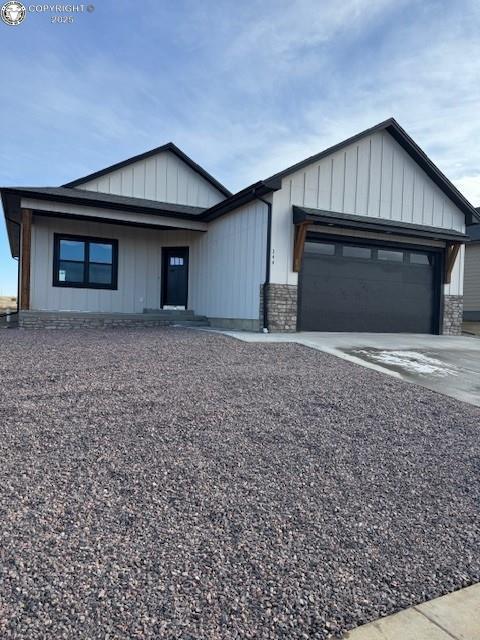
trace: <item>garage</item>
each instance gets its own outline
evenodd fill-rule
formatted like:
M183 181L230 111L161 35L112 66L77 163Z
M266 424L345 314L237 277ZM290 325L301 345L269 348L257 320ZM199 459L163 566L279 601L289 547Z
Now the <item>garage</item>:
M422 247L387 244L372 244L341 239L308 236L305 243L299 282L299 329L305 331L336 331L434 333L438 332L441 253Z

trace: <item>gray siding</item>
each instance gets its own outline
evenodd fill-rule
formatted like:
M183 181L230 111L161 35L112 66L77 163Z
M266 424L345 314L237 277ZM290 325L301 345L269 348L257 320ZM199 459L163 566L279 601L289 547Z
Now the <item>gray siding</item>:
M160 231L82 221L35 217L32 232L32 310L141 313L144 308L159 308L161 297L161 246L190 246L188 307L201 314L216 318L251 319L258 320L260 288L265 276L266 206L258 202L241 208L210 224L206 233L186 230ZM118 291L52 287L54 233L66 233L119 239Z
M116 170L99 178L81 184L77 188L100 192L148 199L172 203L203 207L209 207L223 200L225 196L206 180L182 161L175 154L165 151L145 159L135 162L121 169Z
M296 284L298 275L292 271L293 231L291 220L291 206L298 205L345 213L432 226L460 231L464 231L464 215L433 182L393 138L386 131L375 133L284 178L281 189L273 195L274 215L273 240L272 248L275 252L275 260L272 266L272 282ZM452 273L452 284L446 287L446 293L461 294L463 275L463 250Z
M193 250L195 258L195 271L192 275L193 291L192 303L197 313L215 318L259 319L260 286L265 280L265 263L267 206L259 202L244 206L210 224L208 232L199 237Z
M31 308L38 310L140 313L145 308L159 308L161 291L161 246L191 246L196 242L199 232L187 231L159 231L78 221L35 218L32 230ZM117 291L56 287L52 287L53 259L53 233L66 233L118 239L119 243L118 276L118 287Z
M465 265L464 288L464 311L476 311L480 312L480 243L467 245L465 253Z

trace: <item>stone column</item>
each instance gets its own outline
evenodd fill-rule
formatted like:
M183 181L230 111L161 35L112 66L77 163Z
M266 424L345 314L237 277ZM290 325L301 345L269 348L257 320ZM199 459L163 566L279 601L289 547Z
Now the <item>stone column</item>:
M463 312L463 296L457 295L444 295L443 316L443 335L461 335L462 330Z

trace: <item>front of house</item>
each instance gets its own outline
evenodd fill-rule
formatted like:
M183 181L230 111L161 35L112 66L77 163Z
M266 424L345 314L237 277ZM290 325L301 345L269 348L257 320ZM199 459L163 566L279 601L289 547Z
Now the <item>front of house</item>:
M212 326L247 330L294 331L298 330L435 333L460 333L462 310L465 226L479 219L475 210L392 118L340 144L233 194L171 143L65 185L53 188L3 188L2 198L12 255L19 258L19 326L63 325L81 317L81 327L100 318L114 318L127 324L134 318L151 319L168 309L192 311L207 318Z

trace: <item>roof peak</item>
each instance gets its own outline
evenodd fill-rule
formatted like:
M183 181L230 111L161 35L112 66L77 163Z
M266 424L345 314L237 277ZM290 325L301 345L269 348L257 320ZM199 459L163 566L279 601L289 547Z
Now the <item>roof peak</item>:
M440 170L402 127L393 116L350 137L279 172L270 177L265 181L284 177L344 148L369 135L385 130L394 138L431 179L456 205L466 216L480 221L480 214Z
M134 163L148 158L164 151L169 151L173 153L193 170L206 180L226 197L232 196L231 192L202 167L196 163L176 145L171 141L162 145L136 155L87 175L61 185L61 187L69 188L73 188L91 180L98 178Z

